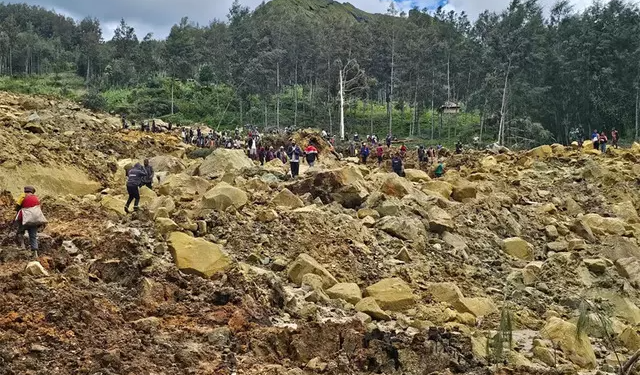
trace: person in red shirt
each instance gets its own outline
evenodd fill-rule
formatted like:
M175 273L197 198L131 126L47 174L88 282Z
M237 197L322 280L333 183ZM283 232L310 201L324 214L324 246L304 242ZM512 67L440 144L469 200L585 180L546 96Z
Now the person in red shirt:
M407 148L404 143L403 143L400 149L400 154L403 159L404 159L405 156L407 151Z
M309 167L313 167L316 160L319 160L317 148L312 144L308 144L310 145L304 151L307 163L308 163Z
M383 150L382 144L378 144L378 146L376 150L376 154L378 159L378 163L379 167L382 165L384 153L384 148Z
M16 235L17 246L24 247L23 237L25 232L28 232L30 247L37 258L38 245L37 236L38 230L38 226L32 225L23 225L23 218L22 209L31 208L41 205L38 198L35 194L35 188L31 186L27 186L23 188L24 194L18 199L16 207L17 213L15 221L18 227Z

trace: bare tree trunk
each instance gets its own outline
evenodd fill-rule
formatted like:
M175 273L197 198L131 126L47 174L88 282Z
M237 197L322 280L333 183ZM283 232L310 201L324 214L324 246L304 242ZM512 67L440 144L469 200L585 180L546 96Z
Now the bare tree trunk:
M344 89L345 91L343 73L342 69L340 69L339 74L339 82L340 88L339 92L340 102L340 134L341 140L345 140L345 136L344 115Z
M640 107L640 86L639 86L637 87L636 88L636 136L634 140L637 141L638 139L638 113L640 110L639 105Z
M175 78L171 77L171 113L173 116L174 112L174 79Z
M298 89L297 85L298 75L298 61L296 60L295 68L294 89L294 107L295 105L294 112L294 127L297 128L298 107Z
M266 98L265 97L264 106L264 128L266 129L268 126L268 106Z
M451 94L450 75L450 56L448 53L447 60L447 100L448 102L451 101Z
M511 61L509 61L508 68L505 75L505 81L502 100L501 110L500 114L501 114L498 137L498 143L502 146L504 142L505 124L506 110L507 98L508 78L510 73Z
M435 70L436 69L432 70L433 74L432 79L432 88L431 109L431 140L432 142L434 138L435 126L435 115L434 110L435 90Z
M395 65L395 32L392 38L391 64L391 72L390 83L389 98L387 98L388 105L389 119L389 134L392 134L393 114L393 91L394 87Z
M369 106L370 108L370 126L372 134L373 134L373 130L374 124L373 117L374 109L373 100L370 100Z
M482 142L484 123L486 110L487 102L487 98L485 95L485 102L482 110L480 126L480 133L479 140L480 146L482 146Z
M415 134L416 131L416 127L417 129L417 133L419 136L419 127L418 112L417 107L418 109L417 97L419 80L417 79L416 78L416 83L414 95L414 114L413 119L414 117L414 122L413 129Z
M276 125L279 132L280 129L280 66L278 61L277 66L277 85L276 106Z

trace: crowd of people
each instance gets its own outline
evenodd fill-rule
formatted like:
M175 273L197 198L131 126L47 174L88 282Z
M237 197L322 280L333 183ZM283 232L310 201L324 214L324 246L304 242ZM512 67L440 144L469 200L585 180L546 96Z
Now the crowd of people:
M599 132L595 128L591 135L591 140L593 144L594 149L599 150L603 153L607 152L606 151L609 140L607 136L605 131ZM611 146L617 149L619 140L619 135L618 131L614 128L611 132Z

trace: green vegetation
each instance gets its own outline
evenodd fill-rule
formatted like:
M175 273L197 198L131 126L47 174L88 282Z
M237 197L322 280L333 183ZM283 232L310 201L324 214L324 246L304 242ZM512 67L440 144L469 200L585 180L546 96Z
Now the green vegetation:
M401 14L391 5L386 15L374 15L331 0L272 0L252 11L235 1L225 21L214 21L207 25L197 25L184 18L174 26L165 40L155 40L151 34L139 39L134 29L123 20L110 41L104 41L99 21L88 17L79 22L37 7L20 4L0 4L0 90L69 97L95 109L129 113L130 118L160 117L176 123L202 122L219 129L249 124L267 127L320 127L338 135L341 101L344 96L345 132L383 136L390 130L399 138L428 138L433 137L446 144L481 136L484 144L497 140L512 147L529 147L541 143L572 141L571 134L586 136L593 129L606 130L619 129L624 140L637 138L640 108L640 44L640 10L636 5L618 0L594 4L578 14L565 0L561 0L545 15L538 0L512 0L506 11L482 13L473 24L462 14L416 9ZM446 102L460 103L461 113L439 117L436 110Z

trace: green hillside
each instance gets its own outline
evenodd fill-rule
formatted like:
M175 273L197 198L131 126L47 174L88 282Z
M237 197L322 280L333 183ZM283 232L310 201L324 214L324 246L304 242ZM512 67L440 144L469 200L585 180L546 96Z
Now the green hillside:
M320 19L326 22L338 22L342 21L351 22L364 22L380 16L365 12L348 3L341 3L337 1L327 0L273 0L257 8L255 12L255 16L283 16L288 18L299 17L306 17L312 19Z

